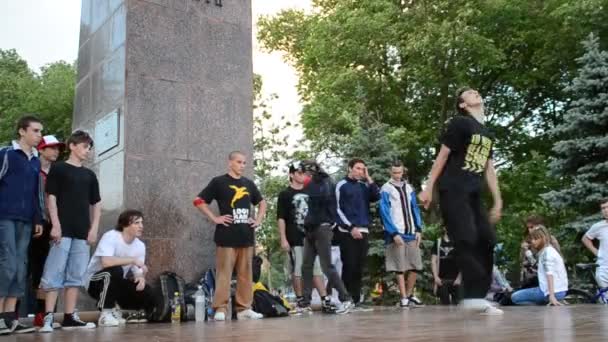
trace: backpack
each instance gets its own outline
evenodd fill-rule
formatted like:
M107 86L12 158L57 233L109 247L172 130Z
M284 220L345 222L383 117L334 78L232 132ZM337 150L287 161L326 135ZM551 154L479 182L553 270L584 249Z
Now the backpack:
M168 322L171 318L171 304L174 299L175 292L179 292L179 299L181 304L181 320L185 322L187 315L187 307L184 295L185 293L185 282L183 278L172 272L166 271L159 276L158 284L158 288L160 291L161 300L158 302L158 306L150 318L152 321L161 322Z
M254 287L255 288L252 306L252 308L254 311L264 315L264 317L281 317L288 316L289 312L288 308L284 306L283 301L280 297L272 295L266 288L262 283L256 283Z

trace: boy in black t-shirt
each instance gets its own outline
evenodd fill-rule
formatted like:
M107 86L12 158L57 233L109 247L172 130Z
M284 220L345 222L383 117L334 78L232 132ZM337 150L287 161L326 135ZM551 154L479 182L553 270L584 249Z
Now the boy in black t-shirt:
M455 258L454 247L453 241L449 239L447 232L444 227L442 237L436 240L431 252L431 265L434 282L434 291L440 299L441 304L446 305L457 304L459 300L461 277Z
M502 201L492 157L493 137L483 124L484 116L483 100L476 90L466 88L458 91L457 96L456 108L462 115L452 119L441 139L441 148L432 168L426 187L419 197L425 208L428 208L431 202L435 183L439 180L440 209L450 237L454 242L457 262L462 275L464 294L463 307L480 310L482 314L491 315L502 314L502 310L496 308L484 299L491 284L493 260L493 250L496 240L495 230L491 225L500 219L502 208ZM494 205L490 213L490 222L482 207L481 198L481 187L484 177L492 194Z
M84 285L84 277L89 260L90 246L96 241L101 210L101 201L97 177L93 171L83 166L83 162L88 159L90 151L93 146L93 141L89 134L83 131L75 131L70 137L66 144L70 150L70 155L67 161L57 163L51 168L47 178L46 189L48 196L48 208L52 225L50 236L53 242L46 261L40 286L46 291L46 313L43 327L38 331L43 332L53 332L53 314L59 290L64 288L64 319L61 328L66 330L95 328L95 324L83 322L75 311L77 301L80 288Z
M277 202L277 218L282 250L289 253L293 287L299 304L303 301L302 267L304 254L303 249L303 244L305 233L304 223L305 217L308 211L308 196L303 189L307 176L305 172L296 168L297 162L289 165L289 172L290 186L288 187L279 194ZM325 298L327 294L323 281L319 258L315 259L313 270L313 282L321 298L326 302L330 298ZM301 311L301 306L297 306L296 310Z
M212 305L215 311L214 319L219 322L226 319L227 306L230 294L230 283L233 271L237 272L237 284L235 300L238 319L261 319L262 315L251 310L251 306L253 298L252 285L252 263L254 240L254 230L262 223L266 210L266 203L254 182L243 176L246 164L246 156L241 152L236 151L229 154L228 173L214 178L200 193L194 201L194 205L212 221L216 224L214 239L216 246L216 290ZM215 200L219 208L220 216L214 214L208 206ZM253 218L252 206L259 206L257 217Z

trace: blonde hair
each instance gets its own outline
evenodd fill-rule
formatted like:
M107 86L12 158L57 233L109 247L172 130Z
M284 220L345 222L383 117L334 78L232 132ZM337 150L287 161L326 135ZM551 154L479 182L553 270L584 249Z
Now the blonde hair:
M541 249L547 246L551 246L551 235L548 230L544 225L538 224L540 225L535 225L529 233L529 238L532 239L538 239L543 241Z

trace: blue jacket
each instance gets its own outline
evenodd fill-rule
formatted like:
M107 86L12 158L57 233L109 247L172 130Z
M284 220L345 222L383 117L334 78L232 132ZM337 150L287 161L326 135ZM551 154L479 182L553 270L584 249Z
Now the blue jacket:
M379 200L379 187L374 183L369 184L353 179L346 177L336 185L337 218L337 222L339 226L339 230L345 232L352 230L353 227L358 227L367 228L370 224L370 203L375 202ZM365 228L362 232L366 232Z
M13 146L0 149L0 219L17 220L35 224L41 224L44 203L41 194L40 172L41 166L36 153L29 159L25 152L21 149L17 143L13 141Z
M406 182L397 182L390 180L381 187L380 213L384 228L384 237L387 244L392 243L394 236L400 235L404 241L411 241L416 239L415 233L422 231L423 225L416 199L416 194L412 187Z

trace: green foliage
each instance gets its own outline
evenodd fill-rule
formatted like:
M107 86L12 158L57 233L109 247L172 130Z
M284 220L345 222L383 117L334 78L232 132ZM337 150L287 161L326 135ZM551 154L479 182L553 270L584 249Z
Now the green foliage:
M13 50L0 50L0 142L3 146L15 137L14 127L17 120L25 113L34 113L42 119L44 126L44 134L54 134L61 138L67 137L71 131L71 124L76 74L75 66L61 61L49 64L41 69L40 73L36 73L30 70L26 62Z
M283 122L281 127L276 123L272 114L269 110L269 102L275 99L277 95L273 95L268 98L262 98L261 92L263 83L260 75L254 75L254 133L255 179L268 206L267 213L263 223L256 231L256 242L267 263L262 274L262 281L271 288L284 285L287 281L283 267L284 254L281 250L277 222L277 201L279 193L288 185L286 176L276 176L276 171L280 162L285 160L287 153L287 142L281 134L287 123Z
M606 0L583 1L557 0L544 1L512 0L478 1L468 0L378 1L320 0L314 2L315 10L308 14L295 10L287 10L274 17L264 17L259 20L260 32L258 37L267 49L287 52L287 58L299 72L299 92L305 104L302 114L302 122L307 138L326 148L338 150L345 136L349 137L367 123L361 115L371 115L376 121L387 124L401 137L396 143L408 152L404 159L415 164L410 166L413 183L419 183L432 161L437 135L452 113L453 95L458 86L469 85L479 89L486 99L490 121L498 136L498 158L514 163L527 160L526 153L532 145L546 152L551 146L550 138L542 134L560 120L559 108L566 99L561 87L575 69L574 58L579 50L576 42L592 29L600 31L600 37L608 37L608 13Z
M452 116L455 90L466 85L479 89L485 99L488 124L497 135L495 157L498 162L500 181L505 203L504 218L497 227L500 240L504 242L511 272L517 274L518 252L523 230L523 220L530 212L546 216L553 233L561 240L568 261L578 260L580 247L576 233L562 225L574 217L578 209L570 205L556 210L539 195L570 186L572 174L547 174L547 159L555 142L562 138L549 132L564 121L563 109L571 99L572 92L563 88L576 76L576 58L582 54L579 42L592 30L598 33L600 44L608 43L608 0L555 0L539 1L517 0L439 0L401 1L313 0L313 11L286 10L273 17L264 17L259 20L259 40L268 50L286 52L286 58L299 73L298 92L305 103L300 121L314 151L325 151L341 160L359 156L369 162L372 175L378 182L386 179L386 163L396 156L408 166L410 180L418 189L429 170L438 146L438 137L448 119ZM376 281L390 281L391 276L382 273L383 246L380 240L381 227L376 220L370 251L370 286ZM437 223L437 214L432 212L424 217L430 224ZM605 106L605 102L594 107L598 114ZM596 91L596 103L606 99ZM594 168L605 171L605 165L599 162ZM574 153L572 158L584 159L584 154ZM606 139L594 139L589 146ZM573 144L561 145L573 150ZM588 168L577 171L590 174ZM428 286L423 278L421 287Z
M566 89L571 95L573 99L564 117L564 121L551 131L561 139L554 144L553 151L555 155L550 164L552 174L563 179L573 179L569 184L561 189L548 192L544 196L556 209L571 208L576 209L577 217L572 217L570 221L571 226L581 229L587 229L593 221L599 219L599 202L608 196L608 138L606 134L608 130L608 51L601 51L598 37L590 33L588 38L583 41L585 52L583 56L576 59L580 64L578 75Z

